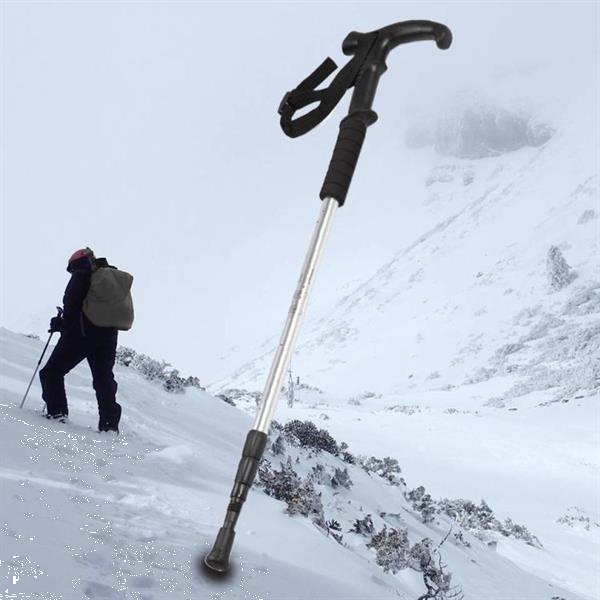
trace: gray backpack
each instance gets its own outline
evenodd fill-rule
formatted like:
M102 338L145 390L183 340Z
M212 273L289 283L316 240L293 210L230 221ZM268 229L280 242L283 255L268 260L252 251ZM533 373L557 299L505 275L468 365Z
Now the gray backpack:
M92 324L101 327L114 327L120 330L129 330L133 324L134 316L133 303L131 293L131 288L133 281L133 275L112 267L100 267L91 274L90 287L82 306L83 312Z

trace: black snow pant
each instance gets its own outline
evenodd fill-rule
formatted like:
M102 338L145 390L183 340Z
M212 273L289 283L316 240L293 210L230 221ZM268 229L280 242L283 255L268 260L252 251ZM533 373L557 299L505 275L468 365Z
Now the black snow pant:
M82 328L77 324L61 334L59 341L43 369L39 372L42 389L42 396L46 404L49 415L69 414L64 383L64 376L83 360L87 359L93 378L93 385L98 403L99 417L99 429L117 429L121 414L121 407L116 401L117 384L113 375L118 333L118 329L96 327L87 322L85 329L81 321Z

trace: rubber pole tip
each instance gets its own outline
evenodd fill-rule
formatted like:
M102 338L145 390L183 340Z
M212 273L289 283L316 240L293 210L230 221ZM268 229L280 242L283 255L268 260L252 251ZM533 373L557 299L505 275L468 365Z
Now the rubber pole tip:
M203 561L205 566L212 571L219 573L226 573L229 569L229 559L235 535L235 530L231 527L222 527L219 531L212 550L204 557Z
M211 553L203 557L203 565L211 571L220 574L224 574L228 572L229 568L229 561L225 560L219 560L212 557Z

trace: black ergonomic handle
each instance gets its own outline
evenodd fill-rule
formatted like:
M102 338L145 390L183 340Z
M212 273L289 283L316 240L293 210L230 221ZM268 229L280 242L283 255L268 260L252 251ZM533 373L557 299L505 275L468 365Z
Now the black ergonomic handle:
M358 79L355 83L349 115L361 110L370 110L373 102L379 79L387 69L385 61L390 51L399 45L424 40L434 40L440 49L448 49L452 41L452 35L450 29L445 25L429 21L407 21L394 24L369 33L350 32L343 42L342 49L345 55L354 55L364 43L368 43L375 33L376 37L364 62Z
M453 35L447 26L432 21L416 20L400 22L368 33L350 32L343 41L342 48L344 54L354 57L339 71L328 88L318 90L314 89L327 77L337 69L335 62L328 58L293 90L286 93L278 109L281 119L280 124L285 134L291 137L297 137L306 133L319 124L335 107L349 87L354 87L348 115L341 123L338 138L320 195L321 199L332 196L343 206L366 133L366 128L377 120L377 114L371 110L380 76L388 69L385 61L390 51L401 44L424 40L434 40L440 49L450 48ZM295 111L317 102L318 106L300 117L293 119Z
M429 21L407 21L394 24L369 33L350 32L341 46L345 55L355 55L368 43L370 48L362 64L354 85L354 90L351 101L348 116L342 120L336 144L320 194L321 199L333 197L343 206L360 153L365 136L367 127L377 121L377 114L371 110L380 76L388 69L385 61L390 51L399 45L422 40L435 40L439 49L447 49L451 45L452 37L450 29L444 25Z

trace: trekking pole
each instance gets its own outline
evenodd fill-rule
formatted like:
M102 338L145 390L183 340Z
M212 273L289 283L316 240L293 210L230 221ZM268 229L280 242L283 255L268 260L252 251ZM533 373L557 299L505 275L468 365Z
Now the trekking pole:
M398 45L421 40L435 40L439 49L448 49L453 35L445 25L429 21L405 21L367 33L351 32L342 43L343 54L353 57L340 71L329 86L322 90L314 89L338 67L329 57L293 90L285 95L278 110L283 131L290 137L302 136L320 123L335 107L349 88L354 87L348 115L341 122L336 144L320 194L322 202L321 210L305 260L284 328L274 357L254 423L246 438L223 525L218 533L212 549L201 562L212 572L224 573L228 572L230 556L235 534L235 526L256 474L267 440L267 436L310 292L335 212L344 203L363 143L367 127L377 121L377 114L371 110L379 78L387 69L385 61L390 51ZM291 120L296 111L315 102L319 102L318 106L299 118Z
M20 408L23 408L25 402L30 389L40 366L47 349L51 340L51 339L55 332L49 330L50 335L49 336L39 360L37 364L28 386L25 393L20 405ZM61 316L63 312L62 308L57 307L57 316Z

